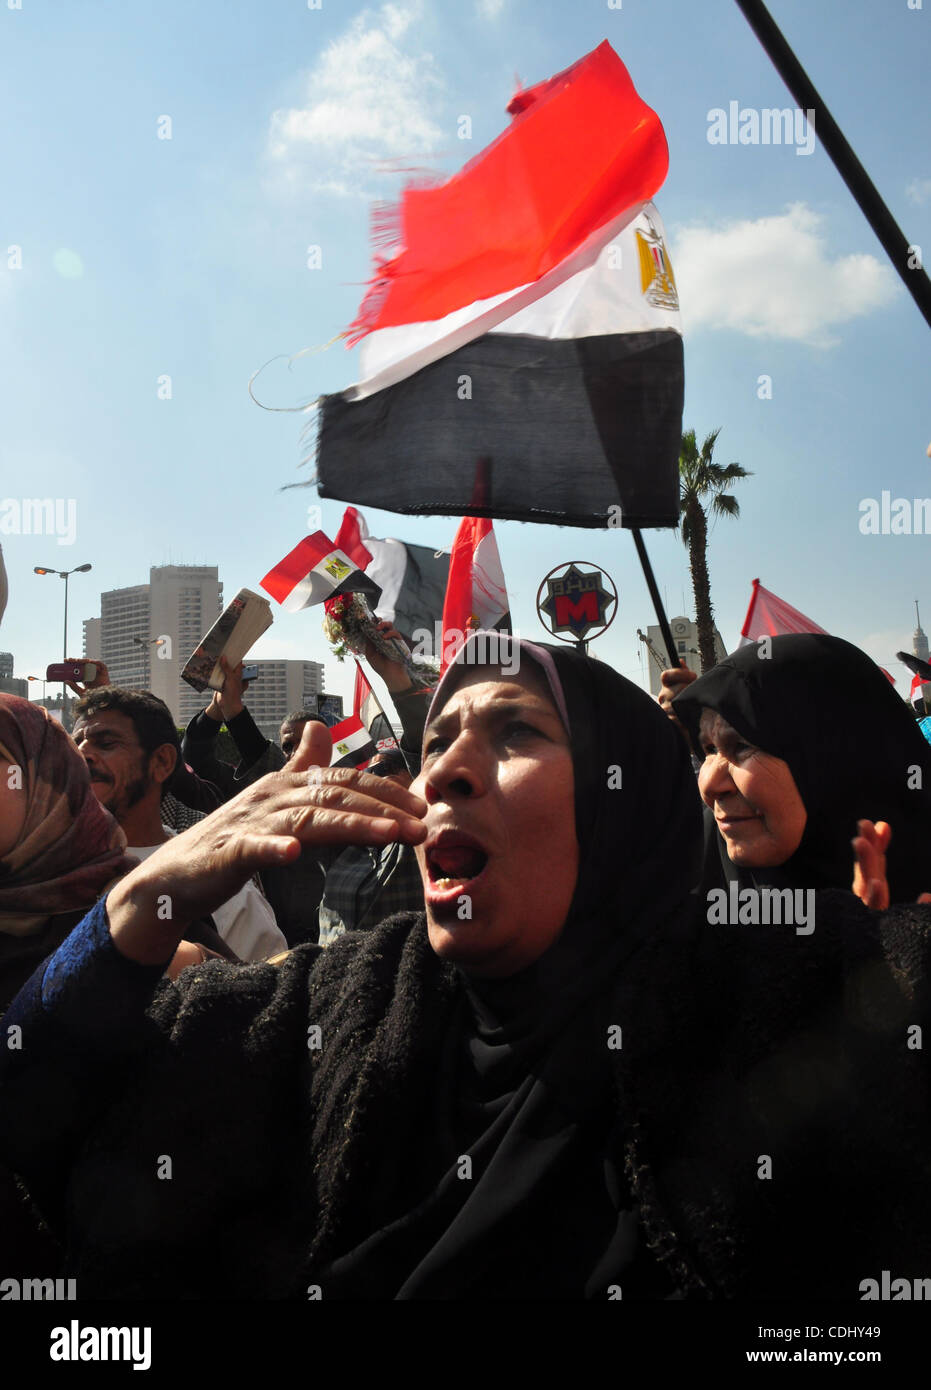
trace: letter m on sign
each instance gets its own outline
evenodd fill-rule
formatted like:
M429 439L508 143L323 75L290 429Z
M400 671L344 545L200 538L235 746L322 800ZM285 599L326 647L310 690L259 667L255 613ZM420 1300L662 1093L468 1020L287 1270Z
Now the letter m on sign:
M556 625L561 628L569 628L577 630L589 624L599 624L600 618L598 595L593 588L579 594L577 598L567 594L558 595L555 600Z

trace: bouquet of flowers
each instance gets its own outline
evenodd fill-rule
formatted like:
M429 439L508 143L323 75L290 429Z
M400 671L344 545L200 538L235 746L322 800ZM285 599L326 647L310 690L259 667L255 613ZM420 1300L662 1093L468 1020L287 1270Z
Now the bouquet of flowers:
M377 620L365 597L358 593L349 593L326 601L323 631L337 659L341 661L350 653L364 656L367 643L371 643L377 650L393 661L402 665L413 685L420 688L430 688L438 680L438 668L430 664L415 663L410 650L404 642L397 639L386 639L377 628Z

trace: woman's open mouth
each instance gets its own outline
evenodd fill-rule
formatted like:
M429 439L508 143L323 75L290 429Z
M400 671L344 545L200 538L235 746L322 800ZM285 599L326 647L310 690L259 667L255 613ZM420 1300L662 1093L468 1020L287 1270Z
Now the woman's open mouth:
M429 879L425 894L431 904L440 905L470 891L485 869L489 859L488 854L473 837L461 832L443 831L426 849L426 862Z

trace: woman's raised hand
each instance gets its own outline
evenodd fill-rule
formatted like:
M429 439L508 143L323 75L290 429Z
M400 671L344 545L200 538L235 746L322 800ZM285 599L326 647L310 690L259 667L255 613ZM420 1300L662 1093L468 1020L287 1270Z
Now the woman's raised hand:
M672 700L684 689L698 678L697 673L688 668L683 659L678 668L665 669L661 674L661 687L658 700L665 713L672 719L676 719L675 713L672 707Z
M858 825L858 834L852 841L856 859L852 891L872 910L884 911L890 906L890 894L886 874L886 853L893 834L888 823L859 820ZM916 901L923 904L931 904L931 891L919 895Z
M106 900L112 938L122 954L141 963L158 964L168 960L190 922L208 915L239 890L256 870L295 861L305 846L362 844L380 846L396 839L413 844L425 839L425 801L391 781L347 768L330 768L331 736L325 725L313 720L305 724L299 749L285 768L261 779L188 830L168 841L114 886Z
M866 906L873 910L884 911L889 907L890 896L886 873L886 854L892 835L890 826L885 822L874 822L864 819L857 822L858 834L851 842L855 853L854 876L852 890Z

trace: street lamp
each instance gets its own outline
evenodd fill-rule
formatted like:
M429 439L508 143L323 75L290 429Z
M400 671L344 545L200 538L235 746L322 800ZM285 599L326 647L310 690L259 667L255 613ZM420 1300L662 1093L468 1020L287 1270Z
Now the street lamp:
M33 675L26 676L27 681L41 681L43 685L43 695L42 699L44 704L46 697L46 688L47 682L45 678L40 678Z
M144 639L137 635L133 635L131 640L135 644L146 649L151 645L157 649L165 644L165 638L161 636L151 639ZM149 652L146 650L144 654L144 673L143 678L148 683L150 674L149 663Z
M68 571L60 571L50 567L34 567L34 572L39 575L56 574L65 581L63 653L63 661L67 662L68 630L68 581L70 574L78 572L88 572L93 567L89 562ZM62 723L64 728L68 729L68 717L67 686L63 681L62 700Z

